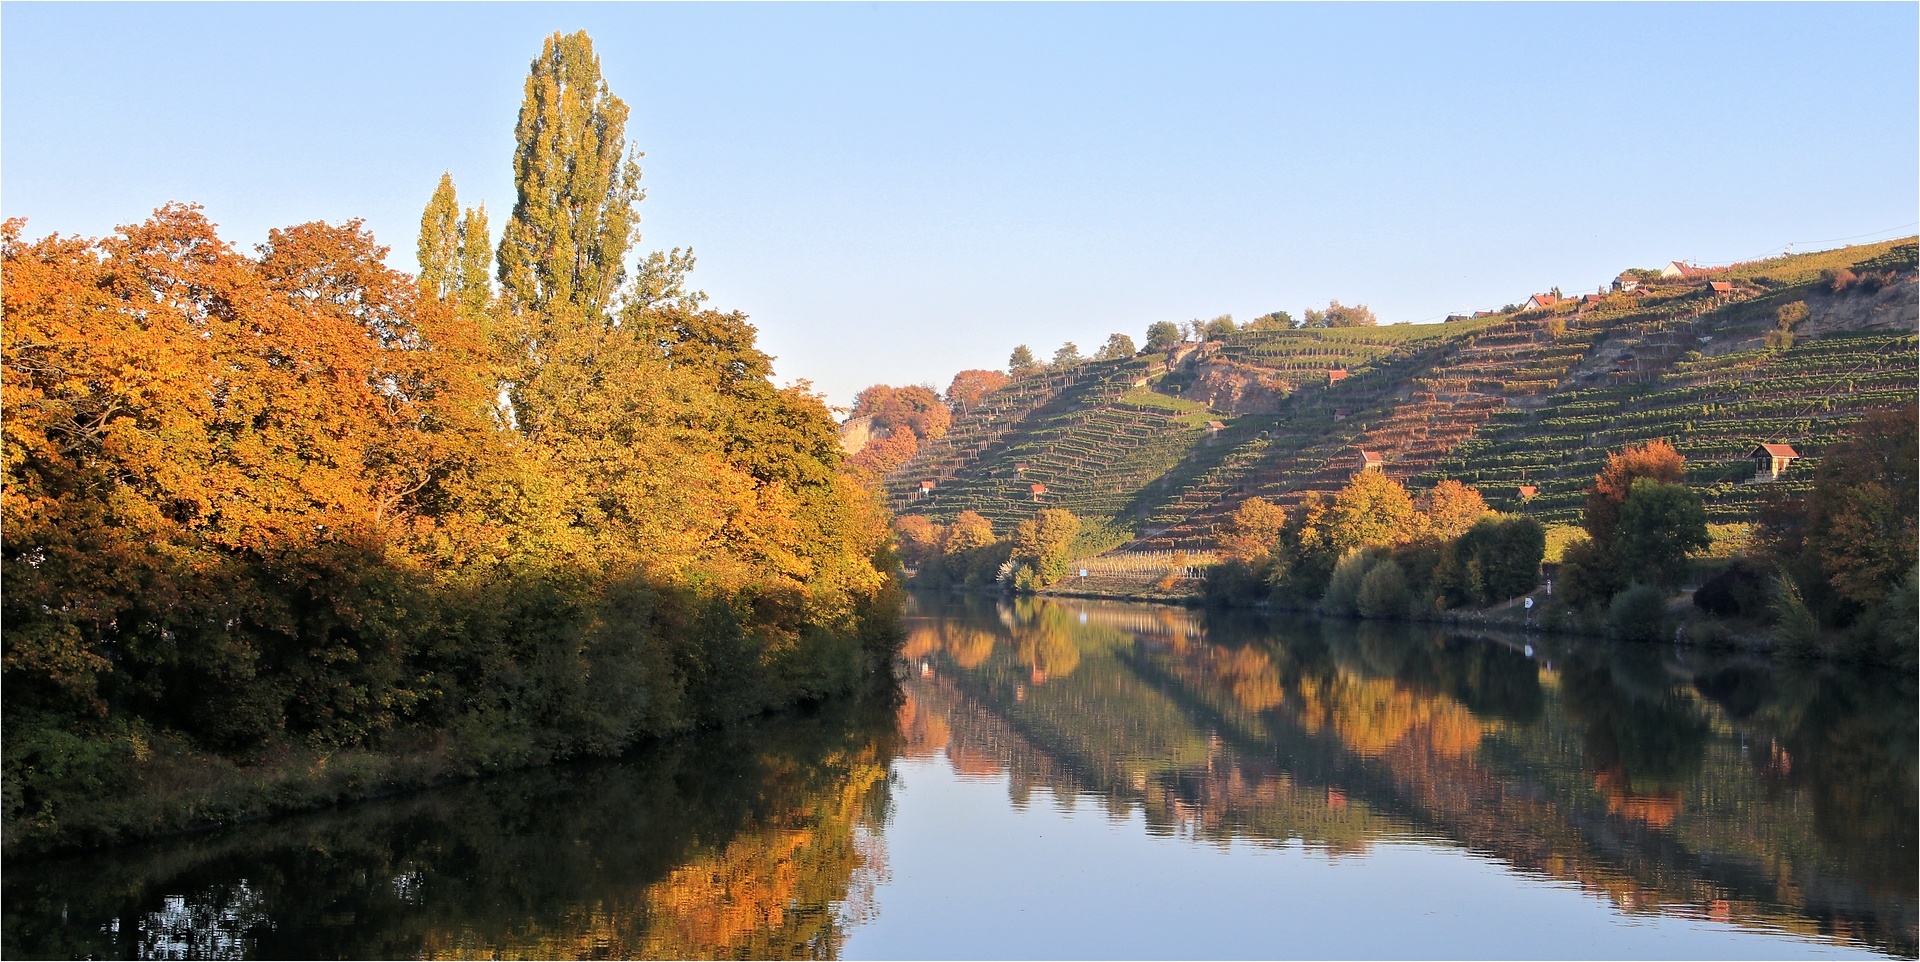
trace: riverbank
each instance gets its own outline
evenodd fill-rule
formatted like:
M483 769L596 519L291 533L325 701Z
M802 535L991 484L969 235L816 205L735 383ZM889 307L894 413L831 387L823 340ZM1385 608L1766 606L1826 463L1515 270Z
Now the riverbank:
M412 731L391 736L383 751L359 748L328 751L284 743L245 763L201 749L179 733L125 730L116 737L89 739L87 791L68 791L59 798L56 818L16 817L7 820L0 852L9 858L102 848L207 831L304 812L410 794L468 781L595 757L594 753L541 751L530 743L469 726L467 731ZM755 715L635 739L618 757L708 730L775 723L784 714L805 711L814 702L864 699L893 684L889 671L876 670L864 681L823 699L801 699Z

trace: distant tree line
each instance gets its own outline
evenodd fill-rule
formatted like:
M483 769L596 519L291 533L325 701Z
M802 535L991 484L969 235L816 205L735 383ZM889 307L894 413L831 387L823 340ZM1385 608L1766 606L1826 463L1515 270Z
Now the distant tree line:
M1327 613L1382 618L1420 617L1463 605L1496 603L1529 592L1536 586L1545 546L1544 528L1534 519L1491 512L1476 488L1448 479L1416 498L1404 486L1379 471L1362 471L1333 497L1311 491L1289 511L1260 498L1249 498L1236 510L1216 540L1223 561L1209 571L1205 592L1209 604L1269 603L1287 607L1318 606Z
M1082 528L1081 520L1065 509L1042 508L1003 537L996 535L989 520L972 510L962 512L945 526L919 515L902 516L894 523L900 558L915 569L914 586L930 588L957 587L1028 592L1052 585L1067 575Z

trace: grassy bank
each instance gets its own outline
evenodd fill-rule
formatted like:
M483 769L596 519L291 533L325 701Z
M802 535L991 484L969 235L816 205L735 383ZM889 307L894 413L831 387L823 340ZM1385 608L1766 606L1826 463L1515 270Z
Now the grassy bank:
M872 686L891 683L886 664L903 639L896 622L890 622L879 646L868 646L831 689L788 691L785 701L757 701L758 711L744 705L729 716L689 720L672 728L638 733L616 751L588 750L578 744L557 743L535 728L513 729L471 718L447 728L416 727L388 734L377 747L322 748L284 739L245 759L207 750L183 733L123 720L80 732L49 719L18 715L7 731L9 765L4 850L7 857L117 845L412 792L454 782L586 757L622 754L649 743L681 737L696 728L730 727L758 717L777 727L779 714L809 702L854 696Z

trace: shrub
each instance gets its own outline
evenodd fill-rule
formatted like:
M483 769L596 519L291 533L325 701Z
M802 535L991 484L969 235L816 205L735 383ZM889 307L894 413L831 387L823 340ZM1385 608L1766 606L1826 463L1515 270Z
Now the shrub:
M1757 617L1767 612L1769 601L1766 579L1757 566L1745 560L1737 560L1724 571L1702 585L1693 595L1693 604L1704 611L1724 617Z
M1633 641L1655 641L1664 638L1666 608L1664 595L1655 587L1636 583L1614 598L1609 608L1608 630L1617 639Z
M1569 543L1564 550L1560 571L1558 594L1563 601L1574 608L1596 607L1606 603L1619 589L1622 579L1617 558L1611 550L1604 549L1590 539L1582 538Z
M1798 587L1790 577L1779 575L1772 580L1773 612L1778 624L1774 637L1777 647L1784 652L1797 655L1816 654L1820 647L1820 628L1818 620L1806 604Z
M1366 575L1387 553L1382 548L1354 548L1343 554L1334 569L1322 602L1323 610L1331 614L1350 616L1357 613L1358 598Z
M1399 566L1390 560L1383 560L1369 569L1362 581L1356 599L1357 613L1368 618L1396 618L1406 616L1409 605L1409 594L1406 578Z

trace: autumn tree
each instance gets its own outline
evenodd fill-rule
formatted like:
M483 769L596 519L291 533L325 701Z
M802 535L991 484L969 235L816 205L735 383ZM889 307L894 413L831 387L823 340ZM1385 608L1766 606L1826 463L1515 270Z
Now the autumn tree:
M924 515L906 515L895 519L894 529L902 562L918 566L937 553L944 530Z
M626 110L604 87L584 34L551 39L529 82L515 169L521 198L502 250L503 303L487 310L485 223L478 209L459 215L449 179L423 216L419 279L386 268L387 252L355 221L272 230L254 258L235 253L197 209L173 204L103 240L22 240L19 221L6 223L0 293L4 300L4 487L0 489L8 826L61 811L60 792L133 775L125 732L150 729L241 761L380 745L396 729L478 740L482 768L622 751L635 737L740 717L845 689L896 649L885 505L844 471L836 428L823 399L803 383L779 389L744 315L701 309L698 296L631 293L612 316L639 176L619 137ZM909 407L930 433L947 413L929 389ZM503 369L515 394L512 418L494 416ZM690 270L691 258L667 254L661 277Z
M1331 514L1331 535L1336 545L1344 549L1367 546L1392 546L1406 543L1426 533L1428 521L1417 511L1405 487L1376 469L1358 473L1335 498Z
M1324 311L1309 309L1305 312L1304 327L1311 328L1377 327L1378 320L1370 309L1364 305L1345 306L1336 300L1332 300Z
M1563 556L1561 576L1567 603L1582 607L1606 602L1633 578L1619 551L1618 534L1621 512L1637 479L1645 478L1664 483L1681 483L1685 474L1684 458L1664 440L1655 440L1610 454L1605 466L1587 492L1582 524L1589 538L1569 545Z
M951 381L945 395L946 403L957 413L964 413L978 406L990 393L1011 382L1011 378L1002 372L982 369L971 369L958 372Z
M1014 377L1021 377L1036 373L1042 369L1027 345L1017 345L1010 355L1008 365L1008 373Z
M1452 479L1443 479L1421 499L1421 509L1428 519L1430 532L1443 540L1457 538L1466 532L1478 519L1491 512L1477 489Z
M1621 509L1630 493L1634 479L1643 477L1674 484L1684 479L1685 459L1666 441L1657 439L1638 446L1630 446L1610 455L1603 471L1597 475L1586 496L1583 526L1592 540L1598 545L1609 545L1613 543Z
M851 417L871 416L875 425L888 429L909 431L923 441L943 436L951 421L952 413L931 388L917 385L896 388L888 385L873 385L857 394Z
M1262 498L1255 497L1244 500L1230 518L1226 529L1218 539L1218 549L1227 557L1257 567L1265 562L1278 540L1287 518L1285 510Z
M1045 508L1017 526L1013 536L1013 556L1015 560L1028 566L1033 573L1033 587L1044 587L1064 577L1072 560L1070 549L1081 528L1080 520L1066 509Z
M920 445L917 437L912 430L902 429L871 441L857 453L848 457L845 463L848 468L871 478L883 477L908 463L918 453Z
M945 573L951 581L958 583L972 583L985 580L985 572L981 571L982 554L994 548L998 540L989 521L976 511L967 510L961 512L946 528L941 544L941 552Z
M1133 357L1136 352L1134 343L1130 337L1124 334L1115 333L1110 335L1108 339L1095 356L1094 360L1101 361L1123 360Z
M1150 325L1146 333L1146 352L1163 353L1171 350L1181 342L1181 333L1178 325L1168 321L1161 321Z

